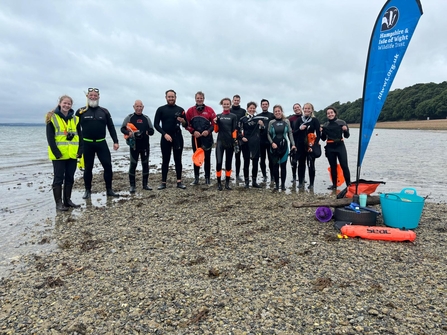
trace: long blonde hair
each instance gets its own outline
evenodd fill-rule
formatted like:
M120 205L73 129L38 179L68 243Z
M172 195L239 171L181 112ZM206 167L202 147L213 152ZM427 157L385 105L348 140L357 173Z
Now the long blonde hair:
M73 100L70 96L66 95L63 95L59 98L57 106L52 110L48 112L47 113L45 116L45 122L46 124L50 122L52 117L54 114L55 110L60 104L64 99L69 99L73 105Z

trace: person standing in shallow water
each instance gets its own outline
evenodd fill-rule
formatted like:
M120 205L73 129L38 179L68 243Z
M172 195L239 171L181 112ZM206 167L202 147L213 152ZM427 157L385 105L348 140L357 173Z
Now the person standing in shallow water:
M263 177L263 182L267 182L267 165L266 161L268 158L268 164L270 172L270 181L272 182L274 181L272 165L271 163L270 148L271 145L268 139L267 135L267 131L260 133L260 166ZM264 128L268 129L269 122L274 119L274 114L268 111L269 105L269 101L266 99L261 99L261 106L262 112L256 116L262 118L264 124Z
M218 186L218 190L221 191L222 189L221 179L224 153L226 158L225 165L225 173L226 177L225 182L225 189L231 190L230 183L232 165L232 161L235 143L237 139L237 119L236 115L230 112L231 105L231 101L228 97L221 100L220 104L223 108L223 112L216 117L215 120L214 131L218 133L216 144L216 174Z
M295 123L300 119L302 115L302 111L301 106L298 102L293 105L293 112L295 113L288 117L290 123L293 131L294 140L297 146L299 141L298 140L298 133L299 132L295 131ZM298 164L297 159L297 150L293 150L290 155L291 159L292 181L294 183L296 183L297 179L297 168Z
M106 192L107 196L119 197L119 195L112 190L113 170L112 172L111 154L105 138L107 129L113 141L113 149L118 151L119 147L118 139L111 115L107 109L99 106L100 93L98 88L88 88L87 99L87 106L77 110L76 115L80 118L80 122L84 141L84 179L85 191L83 199L87 199L91 198L91 190L93 175L94 158L96 154L102 165L104 170L103 176L106 186Z
M186 114L183 108L176 105L176 93L173 89L166 91L165 96L167 104L162 106L157 109L154 120L154 126L157 131L161 133L161 137L160 144L162 156L162 181L157 190L162 190L166 188L167 177L168 173L171 151L173 152L177 182L177 188L186 189L186 187L182 182L182 155L184 143L181 127L187 127Z
M57 106L54 110L47 113L46 118L46 134L48 145L48 149L49 159L52 161L54 174L52 187L57 211L67 211L69 207L77 208L81 205L74 204L71 200L72 189L74 182L74 176L77 165L77 158L81 157L83 149L83 142L79 118L75 116L72 107L73 102L70 96L65 95L60 98Z
M239 126L239 123L240 119L246 115L246 110L240 106L240 103L241 97L237 94L233 96L233 97L231 112L237 116L237 122ZM238 181L242 181L242 178L240 177L241 159L241 150L237 150L239 151L235 151L235 160L236 176L236 180ZM243 143L239 143L240 145Z
M335 107L331 106L325 109L328 120L322 126L321 140L326 141L325 154L328 160L331 170L332 185L327 188L334 191L337 187L337 158L342 169L344 178L347 186L351 185L350 173L346 148L344 142L344 138L349 138L350 134L349 129L345 121L337 118L338 113Z
M205 184L210 186L211 162L211 154L213 143L213 138L212 134L214 122L216 115L214 111L211 107L204 105L205 94L200 91L195 94L196 105L189 108L186 113L187 125L186 129L192 134L192 144L193 152L196 152L197 148L202 148L205 154L204 161ZM195 165L194 166L194 180L191 185L198 185L199 181L200 167Z
M273 109L274 119L269 122L268 129L268 139L271 145L271 154L273 174L275 183L275 190L279 190L279 181L280 177L279 172L281 168L281 190L286 190L285 184L286 178L286 169L289 151L289 146L287 141L287 137L290 143L290 150L296 150L295 145L289 120L285 118L282 107L279 105L275 105Z
M136 100L133 106L134 110L134 113L128 115L124 120L121 129L121 131L127 138L128 143L132 144L130 147L130 160L129 173L130 193L136 193L136 177L135 175L139 157L141 157L142 171L142 186L144 190L153 190L148 184L149 174L149 159L150 149L149 136L154 135L154 129L151 121L149 117L143 113L144 106L141 100ZM127 125L129 124L133 125L134 129L132 129Z

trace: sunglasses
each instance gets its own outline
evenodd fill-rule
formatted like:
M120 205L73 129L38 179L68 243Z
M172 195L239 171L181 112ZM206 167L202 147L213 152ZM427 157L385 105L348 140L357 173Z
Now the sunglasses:
M88 88L88 92L94 92L99 93L99 89L95 88Z

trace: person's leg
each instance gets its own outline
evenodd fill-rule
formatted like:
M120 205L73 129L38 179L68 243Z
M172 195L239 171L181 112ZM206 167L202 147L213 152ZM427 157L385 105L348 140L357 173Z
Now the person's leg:
M299 185L297 186L301 188L304 187L305 172L306 168L306 156L308 156L304 153L300 153L298 157L298 179Z
M257 178L259 162L259 155L255 155L252 159L252 185L254 188L258 188L262 187L257 183Z
M141 160L142 164L142 186L144 190L152 190L152 188L148 185L149 173L149 165L150 147L148 147L140 151Z
M136 191L136 175L135 177L136 169L138 164L138 160L140 151L138 150L134 150L130 147L130 161L129 170L128 175L129 173L130 192L133 193Z
M64 180L65 166L65 161L61 160L54 160L52 161L53 167L53 172L54 172L52 188L54 198L56 205L56 210L62 211L66 211L69 209L68 208L64 206L62 199L62 184Z
M243 171L245 186L247 189L249 186L249 170L250 158L250 154L248 144L245 144L241 146L241 150L243 158Z
M218 186L218 190L222 190L221 178L223 161L223 157L224 151L222 147L221 142L217 142L216 145L215 154L216 152L216 175Z
M309 178L310 182L308 188L311 189L314 187L315 173L315 159L312 157L308 156L307 158L308 162L308 168Z
M211 164L211 155L212 149L209 149L204 151L205 155L204 162L205 183L205 184L210 185Z
M337 187L337 153L329 149L329 151L326 147L326 156L331 169L331 173L332 185L327 188L329 189L336 189Z
M231 190L230 183L232 168L232 162L234 150L233 147L231 147L225 149L225 158L226 162L225 164L226 176L225 187L227 190Z
M280 167L279 161L277 164L273 164L272 169L273 176L275 183L275 189L278 190L279 188L279 165Z
M242 181L242 178L240 177L241 159L241 151L234 153L235 159L236 176L236 180L238 181Z
M85 189L85 193L83 197L85 199L86 199L90 198L91 192L93 174L92 172L94 164L94 160L96 151L95 143L85 142L84 143L84 150L83 154L84 158L84 171L83 176Z
M347 153L345 145L344 144L339 146L338 155L338 159L343 172L343 174L345 181L345 182L348 187L351 183L350 170L349 170Z
M113 172L112 170L111 155L109 148L105 140L100 142L96 143L97 149L98 147L97 154L98 158L102 165L104 170L103 175L104 180L106 185L107 195L112 196L117 196L117 194L113 192L112 188Z
M194 181L190 184L193 185L198 185L199 183L199 181L200 167L193 164L194 176ZM193 153L195 153L197 149L196 145L196 141L198 146L202 145L201 144L199 139L196 139L193 135L191 138L191 142Z
M172 142L169 142L162 138L160 143L160 147L162 155L162 177L161 184L158 189L161 189L166 188L167 174L168 174L169 164L171 156Z
M81 206L72 202L71 199L72 190L74 182L74 176L77 166L77 160L75 159L67 159L65 165L65 177L63 191L63 200L65 207L71 207L78 208Z
M283 190L287 189L285 188L285 184L287 173L287 159L283 162L282 162L280 167L281 169L281 189Z
M260 161L259 163L262 174L265 182L267 181L266 162L267 152L268 148L266 144L262 143L260 145Z

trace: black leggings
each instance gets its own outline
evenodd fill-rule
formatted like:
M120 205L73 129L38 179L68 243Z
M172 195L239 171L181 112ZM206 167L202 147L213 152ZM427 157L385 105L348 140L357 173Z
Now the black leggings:
M64 184L64 186L69 186L74 184L74 175L76 170L77 164L77 159L68 159L66 160L52 160L53 166L54 175L53 182L53 186L60 185Z
M279 163L273 165L272 170L273 168L273 174L276 186L277 185L279 185L280 174L279 171L281 168L281 185L285 184L287 171L286 168L287 164L287 160L286 160L282 163L277 162Z
M148 176L149 174L149 155L150 151L148 146L147 148L143 148L134 150L130 147L130 156L129 177L130 185L135 186L135 176L136 170L138 163L139 157L141 157L142 168L143 180L143 185L147 185Z
M231 173L232 167L232 160L233 156L234 148L233 146L227 147L225 148L221 142L217 142L216 145L216 171L217 173L221 171L222 170L223 162L223 158L224 152L226 158L225 165L225 169L227 174Z
M249 178L249 169L250 161L252 161L252 178L257 178L258 171L259 155L258 153L252 160L250 157L250 151L248 143L246 143L241 146L241 151L243 156L244 162L243 168L244 178L247 179Z
M180 181L182 177L182 163L183 141L183 137L177 135L176 138L174 136L172 142L169 142L162 136L160 144L162 156L162 183L166 183L170 160L171 154L171 149L174 157L175 168L177 180Z
M92 171L93 170L95 154L96 154L104 170L103 175L104 180L106 185L106 189L110 189L112 186L112 180L113 176L110 151L108 147L107 142L104 140L99 142L90 142L84 141L84 162L85 166L84 173L84 181L85 189L91 190L92 180L93 176Z
M330 143L326 145L325 149L325 153L331 168L331 176L333 185L336 186L337 182L337 158L339 162L342 169L344 178L346 183L346 185L350 185L351 181L350 176L350 172L348 164L347 153L346 148L343 142L338 142L334 143Z

